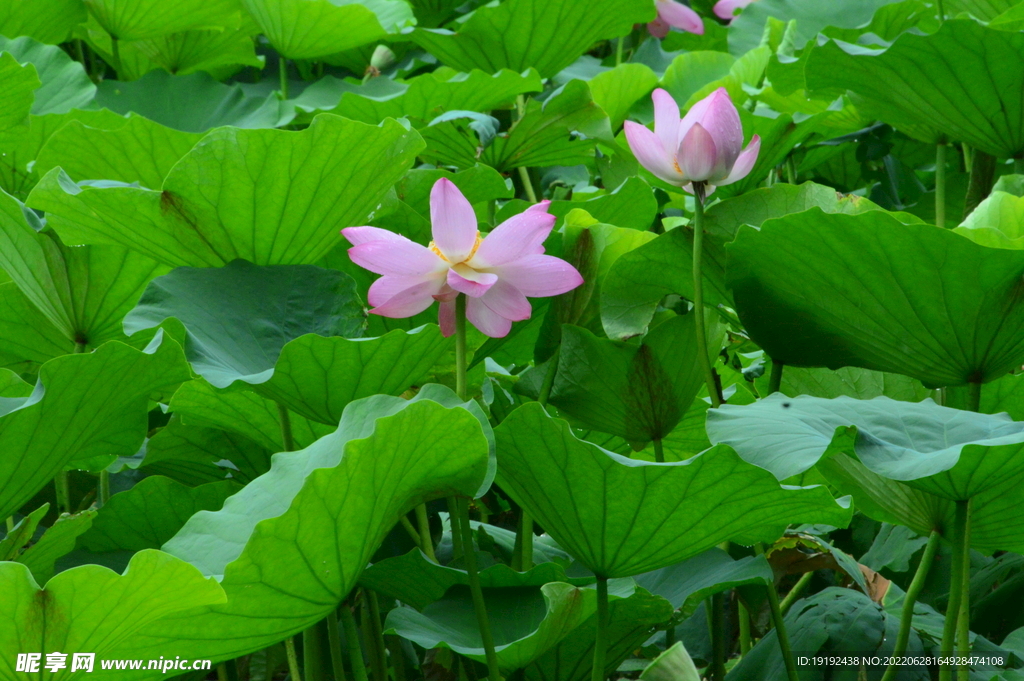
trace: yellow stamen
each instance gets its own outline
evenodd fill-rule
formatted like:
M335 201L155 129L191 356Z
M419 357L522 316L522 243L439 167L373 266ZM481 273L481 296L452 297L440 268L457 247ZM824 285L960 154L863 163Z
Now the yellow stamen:
M467 262L473 258L479 247L482 242L482 239L479 231L477 231L474 245L469 254L462 262ZM459 263L452 263L436 245L434 241L430 241L428 248L443 260L451 265L461 264Z

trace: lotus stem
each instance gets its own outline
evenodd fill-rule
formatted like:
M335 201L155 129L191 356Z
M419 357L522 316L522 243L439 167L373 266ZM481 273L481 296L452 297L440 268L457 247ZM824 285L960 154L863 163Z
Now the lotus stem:
M957 675L958 681L970 681L970 670L966 660L970 653L970 563L971 503L969 499L967 501L955 503L964 505L964 518L961 539L963 546L961 552L962 565L961 570L961 594L957 624L957 654L961 659Z
M538 199L531 181L527 167L521 165L517 170L522 184L528 199L531 204L536 204ZM526 110L526 100L524 94L519 94L516 99L517 117L517 123L524 117Z
M225 663L218 664L216 669L217 677L217 681L228 681L228 675L226 665Z
M289 452L295 450L295 445L289 411L282 403L277 402L280 423L280 427L282 439L283 451Z
M279 83L280 95L282 100L287 100L289 95L288 88L288 73L287 60L283 55L279 55Z
M343 603L339 609L341 616L341 622L344 632L354 681L368 681L368 676L362 654L359 635L352 609L349 603Z
M787 181L787 183L794 185L798 183L797 180L798 176L794 157L793 159L792 155L786 157L785 166L785 170Z
M945 13L944 9L943 0L936 0L936 4L938 16L939 21L941 22L945 20Z
M302 635L303 645L303 666L305 673L306 681L326 681L328 676L326 655L322 645L326 636L326 622L322 620L303 631Z
M963 218L966 219L981 202L990 194L995 177L996 162L995 157L975 148L971 153L970 176L965 201Z
M724 681L725 677L726 645L726 627L724 594L720 592L712 596L709 604L710 608L710 630L712 646L712 658L708 678L712 681Z
M768 393L769 395L780 391L783 372L784 368L784 364L773 359L769 379Z
M461 525L464 544L464 557L474 608L487 662L489 681L501 681L499 665L482 590L476 559L476 555L473 546L468 506L469 500L461 497L458 501L459 512L458 521Z
M418 528L420 548L432 562L438 562L436 557L429 525L429 520L425 504L419 504L415 510Z
M800 596L806 586L813 577L814 572L805 572L786 596L780 603L780 611L784 615L792 605Z
M968 519L969 509L967 501L956 501L952 534L953 549L950 576L950 588L941 644L941 656L946 657L954 655L954 645L964 589L963 582L965 578L964 567L966 562L964 558L966 543L969 539L968 532ZM940 667L940 681L952 681L954 665L945 664Z
M365 594L369 603L369 610L370 630L374 644L375 674L379 674L380 679L387 680L387 650L383 634L378 594L371 590L365 590Z
M6 530L8 534L14 530L15 524L13 516L8 516L6 519Z
M407 677L405 662L405 658L402 649L400 637L393 635L388 635L386 639L392 660L392 668L394 672L394 681L406 681Z
M111 35L111 44L113 67L117 78L121 79L122 63L120 55L119 39L115 36Z
M407 516L401 515L399 521L400 523L416 546L422 550L421 539L417 528L412 525Z
M617 39L615 58L615 65L617 66L621 64L623 59L623 52L625 36L624 36Z
M939 542L940 534L932 530L917 569L905 595L901 613L900 626L892 656L897 659L904 654L907 649L914 610L914 606L923 588L935 556ZM895 664L890 664L886 670L881 681L894 681L898 668Z
M604 681L606 677L605 673L608 638L609 611L608 592L608 581L607 577L597 576L597 622L591 681Z
M664 455L663 443L661 438L655 438L653 442L655 461L662 464L665 460Z
M290 677L293 681L303 681L300 673L297 655L293 637L289 636L284 642Z
M1024 174L1024 157L1020 158L1015 158L1013 163L1014 167L1014 174Z
M337 611L331 611L326 618L328 639L333 673L336 681L347 681L347 677L345 673L342 650L342 643L337 615Z
M109 501L110 495L110 481L109 472L105 469L100 471L97 492L97 507L102 508Z
M58 471L54 478L55 490L58 509L58 513L71 513L70 500L70 495L68 477L68 472L62 469Z
M460 526L463 545L463 555L475 612L488 666L488 677L490 681L501 681L500 671L479 576L469 516L469 499L459 498L455 504L457 513L449 518L454 540L456 523ZM457 392L460 400L467 401L466 295L461 293L456 297L456 380Z
M521 517L521 526L522 540L520 544L520 571L525 572L529 571L533 566L532 558L533 554L534 525L532 517L524 510Z
M693 185L695 202L694 225L693 260L694 307L698 360L701 364L713 408L718 408L721 403L718 392L717 384L708 354L704 315L702 268L702 255L703 241L705 184L696 182Z
M946 179L946 159L947 145L945 140L940 140L936 146L935 194L935 225L941 228L945 228L945 201Z
M741 657L747 654L751 648L751 628L750 613L744 604L737 599L737 604L739 631L739 644Z
M789 681L800 681L797 669L790 645L788 634L786 629L778 595L773 582L766 585L766 589L773 622L780 648L786 668ZM764 552L764 546L758 542L755 546L755 553L761 556Z

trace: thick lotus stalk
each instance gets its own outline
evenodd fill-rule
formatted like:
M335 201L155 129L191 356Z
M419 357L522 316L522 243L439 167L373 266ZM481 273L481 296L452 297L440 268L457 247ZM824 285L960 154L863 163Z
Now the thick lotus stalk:
M740 11L757 0L719 0L714 6L713 11L719 18L731 21Z
M449 336L456 332L456 297L465 293L467 320L489 337L505 337L513 322L528 319L533 311L527 297L547 297L561 294L580 286L584 282L578 271L564 260L544 254L543 243L553 228L556 218L547 212L549 201L544 201L507 220L482 238L477 228L477 220L471 205L451 181L442 177L432 188L430 202L433 241L427 247L384 229L366 226L342 229L342 235L354 245L348 252L353 263L383 276L372 284L367 295L372 314L395 318L409 317L424 311L436 301L440 302L439 323L444 335Z
M659 88L652 93L655 115L655 131L629 120L623 125L629 145L640 164L661 180L692 192L692 183L708 185L704 195L712 193L714 187L734 183L747 176L753 167L759 152L760 138L755 134L747 147L743 149L743 131L738 112L725 88L719 88L693 106L681 119L678 105L669 93Z
M690 7L674 0L656 0L657 18L648 24L648 30L652 36L660 39L666 37L672 28L699 35L704 34L704 26L701 17Z

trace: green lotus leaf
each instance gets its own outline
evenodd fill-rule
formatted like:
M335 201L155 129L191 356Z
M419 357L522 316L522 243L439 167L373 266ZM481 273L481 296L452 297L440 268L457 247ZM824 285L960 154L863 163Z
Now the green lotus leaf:
M182 424L180 416L174 415L169 423L147 441L145 455L141 461L132 461L130 465L138 467L149 473L166 476L190 486L195 486L224 479L227 474L244 484L268 471L270 467L271 451L245 436L215 428Z
M89 509L72 515L62 513L27 550L14 560L28 566L36 582L45 584L55 573L55 562L75 548L78 537L89 529L97 513L96 509Z
M100 509L89 530L79 540L82 547L95 552L122 550L137 551L148 548L158 548L177 533L191 516L200 511L218 511L225 499L240 489L237 483L226 480L193 487L189 487L162 476L151 476L144 479L127 491L116 494Z
M1024 362L1024 307L1018 303L1019 280L1024 272L1024 253L982 247L956 234L927 225L905 225L886 213L874 211L859 215L832 215L814 209L764 223L760 230L745 227L727 248L729 280L737 311L752 339L774 359L793 366L840 368L847 365L898 373L919 379L928 387L992 380ZM814 297L805 296L807 290L817 291Z
M104 109L97 111L74 110L66 114L50 114L43 116L30 115L27 124L0 133L0 145L5 149L5 155L0 156L0 188L21 200L25 199L38 180L35 161L41 149L52 135L62 127L72 121L80 121L89 127L109 129L117 128L124 124L124 118L108 110Z
M666 623L673 616L672 606L663 598L649 594L643 588L634 588L631 581L623 580L620 586L613 580L609 585L609 619L607 629L608 646L605 673L610 675L651 636L656 626ZM591 678L594 645L597 619L596 614L567 635L552 649L542 655L523 671L523 681L584 681Z
M35 68L41 84L36 91L31 113L37 115L66 113L74 109L87 107L96 94L96 87L89 78L82 64L72 60L68 54L57 46L42 44L28 37L10 39L0 36L0 50L12 54L20 63L31 63Z
M373 79L363 87L355 87L342 80L326 77L307 88L294 102L299 109L309 112L329 111L348 118L375 125L387 118L407 117L418 129L446 111L463 110L484 112L506 107L515 100L517 95L540 91L543 87L539 76L532 68L521 74L506 69L491 75L478 70L462 73L443 67L432 72L412 78L404 83L385 78Z
M4 399L0 404L0 515L8 517L40 489L66 464L99 456L129 455L137 451L147 430L147 401L151 392L189 379L180 346L158 335L146 350L140 351L118 342L106 343L92 353L59 357L42 365L36 389L29 398Z
M641 674L639 679L650 681L700 681L700 675L685 648L682 641L678 641L652 661Z
M269 379L285 344L303 335L359 337L365 328L365 311L355 291L355 282L343 273L307 265L273 266L260 267L244 260L236 260L223 267L211 268L181 267L151 282L134 309L124 319L124 331L130 335L159 326L169 318L177 319L186 329L185 353L196 372L217 388L226 388L237 382L260 385Z
M204 28L223 28L237 21L238 3L232 0L184 0L170 4L157 0L83 0L92 15L109 34L119 40L131 41L158 37L191 29Z
M567 201L551 201L548 212L559 217L566 217L572 211L578 209L584 210L595 220L606 225L632 229L647 233L655 219L657 212L657 202L649 185L640 177L631 177L614 190L593 198L577 198ZM587 195L580 192L573 197ZM649 238L654 239L653 233Z
M531 403L517 409L497 429L500 485L508 494L537 520L567 551L596 574L611 577L636 575L678 563L728 539L748 544L775 540L790 522L808 522L845 526L852 514L847 502L834 500L824 487L784 488L767 471L743 462L730 448L719 446L685 462L659 464L625 458L575 437L566 422L549 417L539 404Z
M78 187L56 168L46 175L29 197L29 205L47 211L49 224L69 243L111 243L125 246L171 266L219 266L240 258L262 265L313 264L340 241L339 228L364 223L422 147L418 135L393 121L374 127L324 114L301 132L224 128L210 133L174 166L159 191L134 187Z
M0 57L0 76L5 85L5 98L3 104L0 108L0 133L21 124L25 121L32 109L34 100L34 92L41 84L34 66L28 64L22 65L10 52L1 52Z
M165 267L146 257L116 246L91 246L83 248L67 248L51 231L42 231L38 218L13 197L0 190L0 265L45 317L70 341L94 347L108 340L121 340L125 338L120 328L120 320L134 305L146 285L155 277L167 271Z
M484 591L486 606L492 625L496 653L501 670L506 674L525 667L553 648L567 635L584 624L597 611L597 592L592 588L579 588L567 583L554 582L539 587L511 587ZM486 659L468 587L455 587L440 600L426 607L420 612L408 607L400 607L390 612L385 624L387 629L427 649L442 646L483 663Z
M73 652L95 652L94 672L100 672L99 660L113 657L107 654L120 645L130 645L139 630L169 614L225 601L225 593L215 580L205 577L188 563L160 551L146 550L134 555L123 575L97 565L87 565L65 570L40 587L26 566L19 563L0 563L0 587L5 595L8 614L0 622L0 673L7 678L24 678L14 670L18 653L35 652L43 653L40 670L46 662L45 653L67 652L66 667L50 677L66 680L80 675L70 673Z
M242 436L268 451L279 452L285 449L282 437L281 413L278 404L249 390L219 390L202 379L197 379L183 385L173 394L169 409L180 417L184 425L216 429ZM333 430L334 426L311 421L297 414L290 414L289 423L297 447L306 447Z
M256 53L252 27L244 23L240 28L221 30L190 30L149 39L134 41L129 45L149 59L173 74L182 76L201 71L217 74L234 71L243 66L249 66L262 69L265 63Z
M730 24L728 34L729 52L734 55L743 55L761 44L766 24L772 19L783 22L796 19L796 32L793 38L795 48L799 49L826 27L855 28L868 24L878 9L899 0L864 0L852 2L840 2L827 6L815 0L760 0L759 4L748 6Z
M21 553L24 548L33 538L39 524L49 509L50 504L46 503L24 516L12 527L8 526L3 540L0 540L0 561L14 561Z
M568 66L597 42L626 35L634 24L649 22L655 18L654 8L631 0L595 0L586 4L572 0L510 0L499 5L481 7L459 24L457 32L441 29L416 29L411 36L414 41L446 65L466 73L477 67L493 73L505 68L520 73L533 66L546 79Z
M1006 482L1007 478L1024 478L1024 423L1011 421L1007 415L990 415L938 406L930 400L917 403L897 401L885 397L863 400L841 397L830 400L806 396L791 398L776 394L746 406L725 405L708 413L708 432L712 442L729 444L745 460L769 470L782 480L812 467L827 453L844 452L855 456L874 473L951 500L967 500ZM846 428L856 428L852 451Z
M899 374L878 372L854 367L846 367L835 370L818 368L784 367L779 392L787 396L808 395L823 398L846 396L858 399L869 399L882 396L916 403L934 394L928 390L918 381ZM765 373L755 381L759 394L767 396L771 370L766 369Z
M120 127L94 127L83 121L73 120L50 136L37 155L34 171L41 176L58 166L75 182L103 179L126 183L136 182L147 188L159 188L172 167L202 138L201 134L183 132L166 127L142 117L133 115L125 119L118 118Z
M437 386L410 400L378 395L348 405L337 430L302 451L276 454L271 471L253 481L226 501L222 511L197 513L163 548L218 579L228 596L227 604L190 610L152 624L125 648L138 658L166 655L188 638L191 656L226 660L270 645L310 626L332 612L353 587L373 553L401 515L419 504L442 496L475 494L489 473L489 446L479 421L452 392ZM434 401L430 396L443 398L451 408Z
M645 442L664 439L681 420L703 384L704 379L698 358L695 316L691 314L672 318L653 328L639 344L599 338L588 331L571 325L563 325L558 369L550 396L550 403L586 427L620 436L631 442ZM710 318L708 348L719 348L724 330Z
M12 281L0 285L0 326L4 330L0 337L0 366L19 371L33 373L42 364L51 359L72 353L76 345L58 330Z
M338 2L334 0L242 0L242 4L277 51L288 59L316 59L375 42L415 22L411 7L401 0L362 0L358 2Z
M602 286L601 311L604 329L610 338L622 339L644 333L660 302L668 294L675 293L692 298L692 229L677 227L618 259ZM802 185L778 184L770 188L756 189L743 195L714 204L706 212L703 270L705 279L704 298L707 305L733 307L731 292L726 288L724 244L732 240L743 224L759 226L768 219L818 207L830 213L857 213L880 208L876 205L857 196L839 197L832 188L812 183Z
M286 125L294 119L294 107L280 99L275 93L265 96L248 96L238 84L228 85L219 82L206 73L197 73L175 76L157 68L130 82L108 80L101 83L96 94L96 105L123 114L132 112L169 127L186 132L205 132L221 126L233 126L245 129L262 128L274 128Z
M994 191L980 203L954 231L983 246L1017 250L1024 250L1024 197L1001 191Z
M465 570L441 565L430 560L417 548L405 554L378 562L366 569L360 579L360 585L397 600L419 611L441 599L452 588L458 586L469 587L468 574ZM497 563L480 571L481 585L487 589L525 589L529 587L539 587L552 582L563 582L578 586L593 583L594 577L573 579L567 579L564 566L553 562L544 562L536 565L527 572L518 572L503 563Z
M724 551L716 547L682 562L634 577L637 584L651 593L666 598L674 607L688 617L705 598L713 594L741 586L752 584L764 585L773 583L774 575L771 566L763 555L734 560Z
M43 43L55 45L65 42L75 27L86 20L87 12L81 0L37 0L31 3L11 1L0 4L0 35L9 36L27 36Z
M467 129L459 120L436 121L420 131L428 147L425 155L446 164L467 168L481 162L503 173L518 167L540 167L581 164L593 159L597 139L611 140L611 132L607 116L593 100L588 85L583 81L573 80L542 104L532 98L527 104L524 116L516 122L506 135L500 135L483 145L475 132Z
M909 133L924 126L943 136L1000 157L1015 156L1024 152L1024 104L1017 95L1024 86L1024 75L1017 69L993 68L995 64L1016 63L1024 59L1024 34L997 30L970 20L945 21L938 31L930 35L905 33L884 51L867 50L863 47L834 42L813 49L807 59L805 71L809 91L849 91L858 109L868 116L876 117L898 128L906 127Z
M594 100L608 115L614 130L619 129L632 106L642 98L650 93L658 84L657 76L647 65L636 63L626 63L615 67L596 76L588 81Z

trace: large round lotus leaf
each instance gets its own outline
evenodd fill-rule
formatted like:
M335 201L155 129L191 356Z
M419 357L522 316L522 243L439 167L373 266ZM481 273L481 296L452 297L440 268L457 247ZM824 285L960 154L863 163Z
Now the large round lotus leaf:
M360 585L420 610L443 597L448 590L456 586L469 586L468 573L464 570L435 563L429 559L417 548L405 554L380 561L368 567L360 579ZM564 566L554 562L545 562L536 565L527 572L517 572L504 563L496 563L480 571L481 586L490 589L536 587L553 582L564 582L579 586L592 583L596 580L592 576L574 579L567 578Z
M88 108L97 90L82 64L71 59L67 52L55 45L46 45L24 36L12 39L0 36L0 52L7 52L14 55L21 64L32 63L42 84L35 90L31 113L37 115L54 114L64 114L74 109Z
M188 639L192 656L225 660L257 650L309 627L333 611L355 585L364 567L399 517L421 503L438 497L475 494L489 471L488 443L479 421L450 390L424 390L412 401L380 395L349 404L337 430L304 450L275 454L271 470L228 499L221 511L196 513L175 537L164 545L165 550L197 566L204 575L217 577L228 596L227 604L195 609L151 624L124 650L125 656L150 657L174 655L182 639ZM440 398L447 406L426 396Z
M967 500L1013 479L1024 478L1024 422L1014 422L1006 414L990 415L939 406L930 400L914 403L881 397L863 401L843 396L831 400L801 395L794 398L776 394L745 406L724 405L708 412L707 431L712 442L728 444L745 460L769 470L781 480L813 467L826 452L853 454L874 473L950 500ZM845 432L854 427L855 433Z
M747 557L735 560L720 548L715 547L680 563L636 576L636 583L653 594L667 598L674 608L679 609L688 617L707 596L737 587L752 584L766 585L773 582L774 576L771 566L763 555Z
M157 37L196 28L221 28L237 23L238 0L180 0L170 3L159 0L83 0L91 13L111 36L121 40L137 40Z
M131 646L139 629L167 615L225 601L225 592L214 580L206 577L188 563L162 552L148 549L133 556L127 570L121 575L98 565L85 565L64 571L51 579L41 588L33 578L27 566L13 562L0 562L0 591L4 594L5 616L0 619L0 673L7 679L29 678L14 671L18 653L43 653L42 666L46 653L63 652L68 654L64 675L71 669L72 653L87 652L96 653L93 672L100 672L99 659L110 659L108 653L120 646Z
M1024 61L1024 33L1003 31L987 27L973 20L947 20L938 31L930 35L911 32L904 33L886 51L868 50L861 46L830 42L811 51L804 70L809 91L850 92L858 110L896 126L911 129L926 126L951 139L1000 157L1016 156L1024 151L1024 103L1019 95L1024 88L1024 69L1002 68L1003 64L1018 64Z
M445 64L463 72L478 68L494 73L504 68L520 73L533 66L546 79L559 72L600 41L628 34L634 24L648 22L655 18L654 5L633 0L592 0L586 3L575 0L510 0L500 4L482 6L457 26L457 32L441 29L418 29L412 33L413 40Z
M47 211L48 222L68 244L96 243L121 245L172 266L220 266L239 258L262 265L315 263L340 242L339 228L365 223L423 146L418 134L389 119L379 126L369 126L324 113L303 131L247 130L225 127L211 132L175 164L159 190L128 186L78 186L56 167L47 174L29 196L29 206Z
M22 2L12 1L0 3L0 35L11 36L29 36L41 42L55 45L65 42L73 29L87 19L87 12L81 0L34 0L30 2Z
M147 405L150 394L189 379L189 373L180 347L159 333L147 349L140 351L118 342L107 343L92 353L58 357L41 366L37 387L31 396L20 398L0 398L0 516L7 517L15 512L69 463L99 457L131 456L143 442L147 429Z
M11 54L3 51L0 55L0 76L5 84L5 95L4 100L0 107L0 133L25 122L33 106L34 98L34 92L41 84L35 68L30 64L23 65Z
M772 359L794 366L839 368L854 366L912 376L933 387L991 380L1024 363L1024 301L1023 297L1024 252L982 247L959 235L927 225L904 224L882 210L856 215L836 215L813 209L766 222L760 229L742 228L734 242L728 245L728 277L739 316L751 337Z
M729 539L747 544L776 540L788 524L796 522L823 523L844 527L852 513L847 503L833 499L824 487L781 487L769 472L742 461L729 447L715 447L687 461L662 464L625 458L576 437L565 421L551 418L538 403L531 403L517 409L497 428L499 483L561 546L596 574L611 577L631 576L677 563Z

